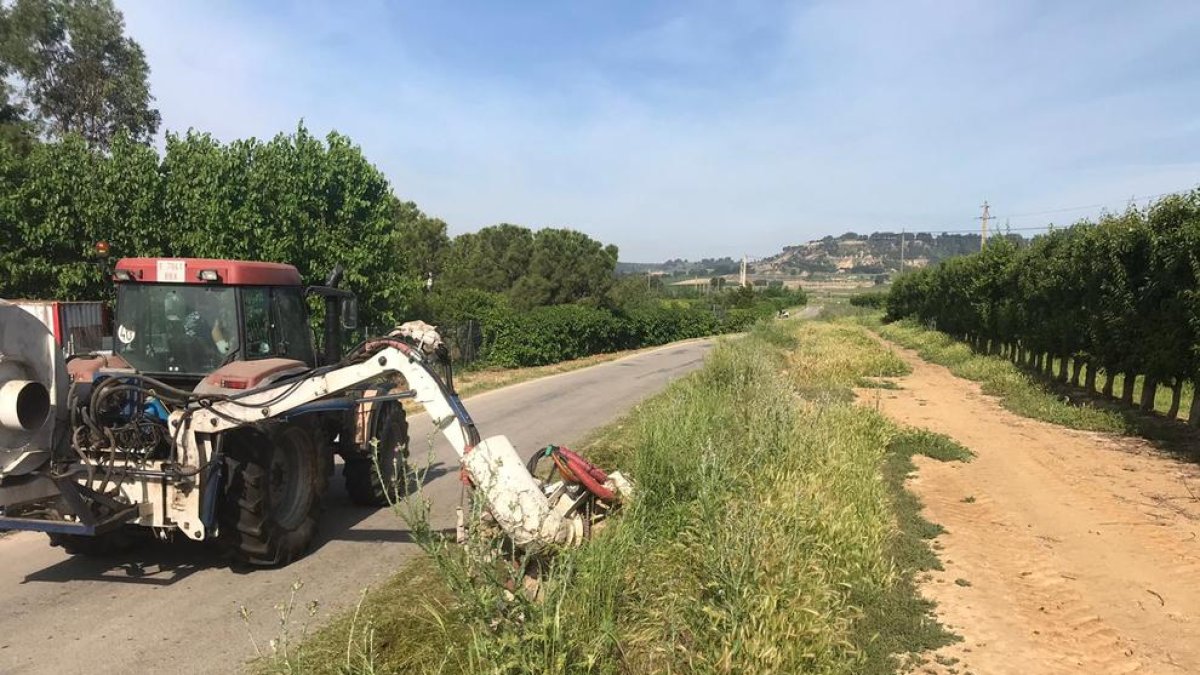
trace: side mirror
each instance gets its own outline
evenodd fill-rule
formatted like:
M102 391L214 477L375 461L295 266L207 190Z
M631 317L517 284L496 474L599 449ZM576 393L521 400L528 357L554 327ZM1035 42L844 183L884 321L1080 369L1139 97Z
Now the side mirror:
M341 300L340 322L343 329L348 330L355 330L358 326L358 314L357 299L354 297L348 297Z

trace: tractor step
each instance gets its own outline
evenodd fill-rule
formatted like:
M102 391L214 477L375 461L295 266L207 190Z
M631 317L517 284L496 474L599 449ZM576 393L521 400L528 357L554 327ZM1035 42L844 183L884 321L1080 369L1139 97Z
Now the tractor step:
M52 519L13 517L0 516L0 530L38 531L39 532L94 536L110 531L137 517L139 510L137 505L133 505L100 521L89 524Z

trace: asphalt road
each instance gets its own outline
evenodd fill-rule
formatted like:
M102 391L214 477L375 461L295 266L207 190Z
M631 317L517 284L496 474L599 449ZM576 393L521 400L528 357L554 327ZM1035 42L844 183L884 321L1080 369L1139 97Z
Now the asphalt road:
M297 593L293 633L306 621L309 601L320 603L315 622L355 602L362 588L383 579L418 552L401 520L389 511L352 507L343 489L339 471L333 483L319 541L313 553L285 568L247 571L230 568L213 548L189 542L149 545L123 557L102 560L68 556L39 533L16 533L0 539L0 587L4 604L0 616L0 673L120 673L161 672L234 673L255 654L251 636L263 647L280 633L277 605L287 602L297 580L304 585ZM712 340L673 345L587 368L472 396L467 406L484 437L505 433L524 456L549 443L570 444L631 409L640 400L661 390L668 382L699 367ZM460 495L456 456L439 434L431 449L429 420L422 414L410 420L413 458L432 457L425 488L435 504L434 522L439 527L451 526ZM241 606L251 611L248 623L239 616Z

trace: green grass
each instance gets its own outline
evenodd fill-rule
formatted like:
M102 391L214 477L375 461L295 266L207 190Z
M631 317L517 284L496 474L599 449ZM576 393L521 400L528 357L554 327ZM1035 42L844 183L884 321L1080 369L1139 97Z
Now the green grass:
M906 363L895 354L885 349L861 328L852 323L803 322L795 328L799 349L792 354L790 366L793 374L793 384L802 397L817 400L853 401L853 387L862 386L866 378L880 378L906 375L911 371Z
M744 339L719 343L702 370L679 381L594 437L585 451L602 464L619 466L637 481L638 498L587 546L558 555L543 582L541 603L510 597L455 546L425 531L432 555L366 596L356 616L341 617L281 658L259 664L273 672L448 672L535 673L754 672L893 673L896 654L931 649L954 639L932 619L931 604L916 595L914 574L939 565L927 542L941 530L920 517L920 503L903 487L916 453L947 461L969 456L944 436L900 430L878 413L852 403L844 396L861 378L904 374L906 365L857 326L790 320L756 328Z
M984 393L999 397L1003 406L1017 414L1077 429L1117 433L1124 433L1128 427L1122 416L1113 411L1094 406L1087 402L1073 402L1069 398L1047 390L1041 383L1006 359L996 356L977 354L967 345L943 333L924 328L912 322L904 321L880 326L877 330L884 337L898 344L915 350L926 360L946 366L957 376L980 382Z

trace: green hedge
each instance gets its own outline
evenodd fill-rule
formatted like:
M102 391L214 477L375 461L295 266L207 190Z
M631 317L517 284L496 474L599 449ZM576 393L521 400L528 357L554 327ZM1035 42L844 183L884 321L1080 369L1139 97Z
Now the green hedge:
M680 340L746 330L758 320L773 317L782 305L793 306L798 303L795 293L784 298L761 294L747 298L745 306L729 307L698 300L651 300L616 309L583 304L562 304L522 310L513 307L506 294L469 289L453 289L428 296L423 312L450 337L467 322L477 322L482 339L477 359L468 365L489 367L525 367L549 364L596 354L660 345Z
M911 318L968 343L977 350L1001 353L1057 379L1077 383L1086 370L1085 388L1094 389L1098 371L1106 376L1101 392L1111 395L1118 375L1123 375L1121 399L1132 406L1138 379L1143 383L1140 406L1152 411L1158 386L1167 384L1172 394L1170 416L1177 414L1185 384L1200 382L1200 208L1200 189L1159 199L1146 208L1106 214L1095 221L1083 220L1068 228L1054 230L1019 248L1005 238L990 243L980 252L900 276L893 282L887 303L887 320ZM1195 401L1188 418L1200 426L1200 401Z
M484 360L487 365L502 367L524 367L550 364L595 354L660 345L675 341L746 329L764 315L761 310L729 309L721 319L709 308L700 306L639 308L624 312L578 305L537 307L529 311L500 313L483 320ZM769 307L765 315L771 315Z

